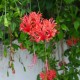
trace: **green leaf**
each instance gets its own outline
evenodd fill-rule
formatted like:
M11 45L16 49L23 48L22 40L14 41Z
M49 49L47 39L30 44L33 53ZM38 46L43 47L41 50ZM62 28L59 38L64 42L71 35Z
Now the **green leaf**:
M4 40L4 44L7 45L11 44L10 43L9 39L5 39L7 40Z
M75 80L79 80L79 78L77 74L75 72L74 76Z
M4 20L4 26L8 27L9 25L8 19L5 17Z
M77 6L75 8L75 14L76 16L79 10Z
M0 6L0 12L1 10L1 9L5 8L4 7L1 3ZM1 1L0 0L0 2L1 2Z
M27 11L23 9L22 11L21 9L21 13L20 16L23 16L26 12Z
M68 30L68 27L64 24L61 25L62 30L66 30L64 31Z
M40 77L38 73L37 80L40 80Z
M17 36L18 38L18 36L17 32L14 32L16 38Z
M7 50L8 49L4 48L4 57L7 57Z
M21 41L22 40L26 40L26 34L25 33L21 33L20 36Z
M9 77L9 72L7 70L7 77Z
M2 16L0 16L0 23L2 20Z
M75 1L73 0L63 0L68 4L69 4Z
M56 19L57 24L58 23L60 23L64 22L64 19L60 16L58 16Z
M64 35L63 31L60 31L59 35L58 33L58 38L61 39L65 36Z
M27 0L28 3L32 2L30 1L32 0Z
M32 11L28 8L27 11L29 13Z
M16 10L19 15L20 15L20 8L19 10L18 6Z
M17 50L18 50L19 46L16 44L12 44L13 48Z
M75 21L74 24L74 28L77 30L79 27L80 26L79 21Z
M22 1L22 3L23 6L27 5L27 2L28 4L30 0L26 0Z
M16 27L16 23L12 23L11 28L11 29L13 33Z
M19 16L18 12L14 12L14 15L12 16L17 17Z
M27 68L23 67L25 72L26 72L26 69Z
M0 30L0 38L3 39L3 31Z

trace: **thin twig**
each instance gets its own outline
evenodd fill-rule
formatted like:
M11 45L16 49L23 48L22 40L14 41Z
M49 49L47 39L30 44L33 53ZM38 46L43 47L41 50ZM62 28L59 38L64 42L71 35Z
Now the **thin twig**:
M63 66L65 66L64 61L64 51L63 40L61 40L61 45L62 57L62 62ZM65 75L65 69L64 67L63 72Z
M40 8L39 1L37 0L39 10L40 12Z

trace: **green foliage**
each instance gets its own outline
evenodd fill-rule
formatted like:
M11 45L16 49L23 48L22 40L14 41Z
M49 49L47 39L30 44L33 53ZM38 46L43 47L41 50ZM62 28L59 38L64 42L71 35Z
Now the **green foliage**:
M37 80L40 80L39 74L37 77Z
M9 46L10 44L16 49L18 50L19 46L15 44L11 44L12 40L13 41L16 39L18 39L18 42L23 44L23 46L27 48L30 52L31 53L33 53L35 49L35 52L40 60L41 58L44 62L46 57L47 57L51 68L55 68L58 72L57 65L56 67L57 61L52 56L53 50L56 48L54 43L62 40L63 38L66 41L68 38L73 37L80 38L80 8L79 10L80 4L80 0L38 0L38 2L33 0L0 0L0 38L3 42L4 45L8 45ZM30 41L30 38L28 34L24 33L19 31L20 19L24 14L28 14L29 12L34 11L38 12L39 10L40 8L40 12L42 12L44 19L45 17L48 18L53 17L55 20L57 24L58 33L56 37L52 39L49 43L46 43L46 52L44 47L45 46L45 42L40 42L38 43ZM64 56L67 56L69 60L69 62L66 66L62 66L60 70L64 70L65 72L65 74L61 74L61 75L57 73L57 78L54 80L79 80L77 75L80 73L78 69L77 71L77 68L80 67L80 43L77 43L77 44L71 47L70 47L65 51ZM6 58L7 54L6 49L4 49L4 55ZM26 72L25 66L24 69ZM7 37L5 36L7 33ZM39 78L36 80L40 80ZM33 48L34 45L34 50ZM39 2L39 6L38 4Z
M9 77L9 72L7 70L7 77Z
M65 2L65 3L69 4L75 1L73 0L64 0Z
M0 38L3 39L3 33L0 29Z
M67 56L69 60L69 63L67 64L68 69L66 70L67 71L68 75L67 75L70 80L73 80L74 79L74 80L79 80L78 75L79 75L79 70L78 69L80 67L80 59L79 58L80 58L80 43L78 43L76 46L74 46L65 51L65 56ZM68 70L69 69L69 70Z
M75 31L76 29L77 31L80 25L79 21L75 21L74 24Z
M66 31L69 30L67 26L64 24L61 25L62 30Z

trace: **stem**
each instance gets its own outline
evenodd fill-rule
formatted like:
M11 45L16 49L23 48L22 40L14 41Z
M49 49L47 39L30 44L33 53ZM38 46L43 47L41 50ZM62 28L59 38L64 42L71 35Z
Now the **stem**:
M12 32L10 28L11 27L8 27L10 39L10 57L9 66L12 70L13 71L14 70L14 66L13 62L14 60L13 59L14 49L12 47Z
M30 12L31 10L31 0L30 1Z
M33 54L35 54L34 42L33 43Z
M13 61L12 56L12 33L10 28L9 26L9 30L10 38L10 61Z
M59 62L61 60L60 55L59 48L59 44L57 42L57 48L58 52Z
M46 41L44 42L44 46L45 50L44 48L45 54L45 71L49 70L48 69L48 64L46 51Z
M24 65L21 59L20 54L19 56L19 61L24 67Z
M57 10L57 16L59 16L61 10L62 4L62 0L61 0L60 7L58 4L58 0L56 0L56 4ZM58 9L59 8L61 9Z
M61 40L61 45L62 57L62 61L64 61L64 53L63 44L63 40Z
M64 61L64 51L63 44L63 40L61 40L61 46L62 56L62 60L63 66L65 66ZM65 69L64 67L63 72L65 75Z
M22 7L22 4L19 0L18 2Z
M45 49L45 53L46 51L46 40L44 45Z
M46 51L46 40L44 43L44 47L45 49L44 48L46 58L47 60Z
M57 10L57 16L59 16L58 4L58 1L56 0L56 4Z
M62 0L61 0L60 8L59 11L59 15L61 10L62 4Z
M40 12L40 8L39 1L37 0L39 12Z
M16 7L18 7L16 1L15 2Z
M5 18L6 16L6 0L5 1Z

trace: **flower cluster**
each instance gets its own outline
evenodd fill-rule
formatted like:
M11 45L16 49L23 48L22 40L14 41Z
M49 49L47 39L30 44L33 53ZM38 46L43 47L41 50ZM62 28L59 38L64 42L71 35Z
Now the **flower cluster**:
M54 80L52 79L56 78L56 71L54 70L49 70L45 72L41 72L40 75L41 80Z
M24 33L28 33L32 41L33 40L37 42L43 41L46 40L44 41L49 41L51 38L55 36L57 32L56 27L55 29L56 24L53 19L53 18L48 19L50 20L46 19L43 18L41 13L32 12L28 15L24 15L21 19L20 27L20 31L23 31Z
M67 40L66 42L68 46L72 46L77 44L79 40L79 39L72 37L72 38Z

